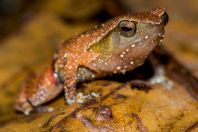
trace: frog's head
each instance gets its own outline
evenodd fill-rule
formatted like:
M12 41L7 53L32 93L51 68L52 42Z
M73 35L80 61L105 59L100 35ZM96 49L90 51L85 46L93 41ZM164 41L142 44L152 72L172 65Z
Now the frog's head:
M159 44L163 41L164 35L164 28L165 26L168 22L168 16L164 9L162 8L157 8L149 12L142 12L130 15L124 16L120 18L118 23L115 29L113 29L109 35L111 41L113 46L112 46L114 50L113 51L117 52L123 56L128 52L128 57L133 58L137 58L142 59L146 58L149 53Z
M90 49L100 53L108 56L108 54L115 56L110 60L114 60L110 64L113 65L117 66L117 65L122 63L124 65L130 64L130 62L135 66L142 64L145 59L157 45L161 43L164 37L164 28L168 21L168 16L164 9L162 8L157 8L149 12L141 12L127 15L118 17L113 19L109 21L103 25L103 28L100 28L101 34L105 34L105 35L100 41L93 45L92 45ZM103 33L103 31L108 29L108 32Z
M130 15L124 16L121 18L120 19L116 27L112 33L111 32L112 42L115 44L117 44L118 48L129 47L129 46L133 47L137 47L142 45L143 47L147 48L155 46L160 43L161 43L164 37L164 26L167 24L168 20L168 16L164 9L162 8L157 8L149 12L142 12Z

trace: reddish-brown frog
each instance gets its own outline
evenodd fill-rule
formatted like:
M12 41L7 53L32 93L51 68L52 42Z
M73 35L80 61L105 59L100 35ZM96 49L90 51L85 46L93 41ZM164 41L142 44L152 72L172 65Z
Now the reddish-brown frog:
M76 86L77 82L82 82L87 80L91 80L109 75L120 73L125 73L126 71L130 71L144 63L144 61L154 48L163 41L164 33L164 27L168 20L168 16L163 8L157 8L149 12L142 12L120 16L108 21L100 26L76 36L71 38L64 42L55 55L53 63L42 75L33 77L33 78L27 80L22 86L19 93L15 106L16 110L23 112L27 114L35 107L50 101L61 93L64 89L66 101L69 105L76 101Z

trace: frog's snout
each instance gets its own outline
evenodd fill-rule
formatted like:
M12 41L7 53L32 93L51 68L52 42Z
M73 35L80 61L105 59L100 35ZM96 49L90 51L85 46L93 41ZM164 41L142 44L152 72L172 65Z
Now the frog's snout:
M161 19L161 23L159 24L162 24L164 26L168 23L169 19L169 17L167 13L164 8L156 8L152 10L151 13L156 16L160 19Z
M168 23L169 19L169 17L167 13L168 12L164 12L162 16L161 17L162 23L164 26Z

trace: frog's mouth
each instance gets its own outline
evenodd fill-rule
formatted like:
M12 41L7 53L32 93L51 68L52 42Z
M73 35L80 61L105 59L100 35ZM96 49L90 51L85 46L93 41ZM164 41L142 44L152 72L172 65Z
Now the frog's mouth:
M164 31L164 26L161 26L157 29L159 30L148 38L148 42L149 40L151 44L152 43L156 43L156 46L158 43L158 45L162 43L164 39L165 29ZM149 39L150 37L150 40Z

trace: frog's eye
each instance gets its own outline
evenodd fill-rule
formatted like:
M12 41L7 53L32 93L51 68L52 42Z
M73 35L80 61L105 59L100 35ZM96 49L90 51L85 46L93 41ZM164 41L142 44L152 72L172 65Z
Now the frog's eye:
M126 20L124 20L120 22L118 26L118 31L119 29L120 34L126 37L130 37L134 35L136 31L136 24L134 22Z

